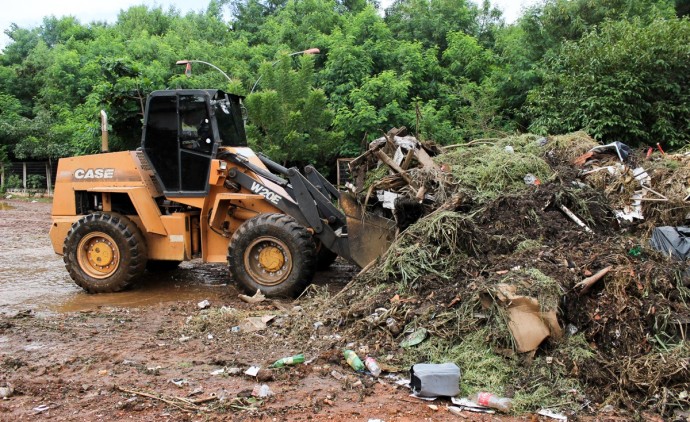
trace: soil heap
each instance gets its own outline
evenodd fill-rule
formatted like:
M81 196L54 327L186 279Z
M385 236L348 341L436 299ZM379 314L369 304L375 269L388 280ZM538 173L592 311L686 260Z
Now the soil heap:
M478 141L446 147L424 144L396 129L371 145L371 149L353 161L354 188L362 202L377 212L392 212L400 231L388 252L333 297L313 289L300 300L307 318L292 319L285 330L315 348L352 347L376 357L388 370L403 369L417 362L454 362L462 369L461 392L467 394L482 390L514 398L514 413L548 408L568 413L606 411L608 405L635 413L649 411L669 418L690 407L690 348L687 343L690 293L687 264L673 261L648 246L652 227L685 224L690 205L685 201L690 185L690 156L655 154L647 158L644 151L632 151L624 158L615 147L590 151L599 144L583 132L549 138L527 135ZM339 336L330 336L303 338L316 320ZM667 200L637 200L636 193L644 198L647 188ZM637 208L643 219L626 217ZM639 177L639 167L647 172Z

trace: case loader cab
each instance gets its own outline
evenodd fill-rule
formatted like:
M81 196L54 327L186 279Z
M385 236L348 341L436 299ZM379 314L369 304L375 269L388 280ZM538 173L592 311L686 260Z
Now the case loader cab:
M242 116L241 97L216 90L190 90L159 90L150 94L147 103L142 142L142 149L152 166L166 196L176 196L203 197L209 192L209 174L211 159L215 157L220 146L247 146Z

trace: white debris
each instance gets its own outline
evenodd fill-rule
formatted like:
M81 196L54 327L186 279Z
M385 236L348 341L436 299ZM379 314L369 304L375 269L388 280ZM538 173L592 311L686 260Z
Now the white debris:
M257 375L260 369L260 367L258 366L250 366L245 372L246 375L251 376L253 377Z
M566 422L568 421L568 419L565 415L553 412L553 411L547 409L543 409L538 412L539 415L544 416L561 421Z
M181 388L189 383L188 382L186 379L172 379L169 381L178 387Z
M377 196L378 200L382 203L383 208L385 208L393 210L394 208L395 201L400 195L396 193L389 191L381 190L377 190Z

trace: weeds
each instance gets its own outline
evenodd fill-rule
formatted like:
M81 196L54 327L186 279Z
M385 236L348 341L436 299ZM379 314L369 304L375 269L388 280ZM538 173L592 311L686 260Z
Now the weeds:
M529 187L523 179L529 173L542 180L549 178L553 173L547 163L541 157L516 151L512 153L501 147L481 145L476 147L455 150L436 157L436 161L450 166L452 175L460 187L473 190L473 198L478 202L487 202L501 195L523 191Z

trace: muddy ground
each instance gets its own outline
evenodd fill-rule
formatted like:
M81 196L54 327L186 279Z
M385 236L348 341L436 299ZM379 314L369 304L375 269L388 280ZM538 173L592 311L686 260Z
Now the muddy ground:
M340 357L339 350L323 350L330 334L317 327L311 337L320 341L308 341L298 350L293 341L282 336L280 328L288 318L300 318L299 301L267 301L255 306L240 301L224 266L211 266L199 262L183 263L178 270L162 275L147 275L137 287L121 294L86 295L71 282L60 257L53 253L48 237L51 204L9 200L0 202L0 387L11 385L15 392L0 402L0 420L271 420L367 420L402 421L433 420L540 420L532 414L517 418L470 414L452 415L444 408L449 402L437 399L438 410L430 409L428 403L409 397L409 390L388 378L377 379L352 372ZM358 270L338 260L331 270L317 274L316 283L337 293ZM251 365L266 368L278 358L304 352L309 364L283 369L262 371L257 379L243 374ZM265 330L253 332L231 330L249 315L276 315ZM274 395L264 399L251 398L253 387L266 383ZM205 325L205 314L224 314L228 325ZM196 304L206 298L211 308L201 311Z

